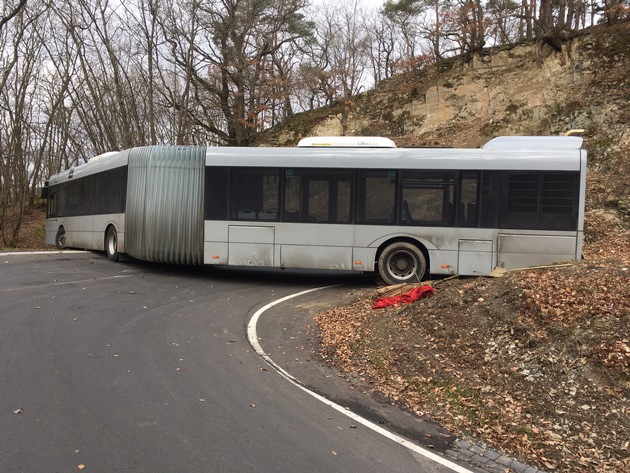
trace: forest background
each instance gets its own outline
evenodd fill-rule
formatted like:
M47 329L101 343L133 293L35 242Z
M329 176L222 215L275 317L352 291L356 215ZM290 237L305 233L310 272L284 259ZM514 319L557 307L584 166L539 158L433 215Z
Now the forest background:
M312 135L379 135L391 138L400 146L478 147L499 135L559 135L572 128L584 129L584 148L589 151L583 259L555 268L518 272L499 278L448 279L436 283L437 295L420 305L372 311L373 287L356 296L358 301L317 316L318 356L338 367L346 379L362 383L358 392L376 393L420 416L437 421L461 438L479 440L511 456L549 471L616 472L630 469L630 405L630 290L630 15L629 0L312 0L163 0L1 0L0 15L0 249L44 248L45 208L38 195L47 177L104 152L154 144L253 146L294 146L301 137Z
M266 131L290 121L296 114L326 107L341 107L342 123L355 105L357 96L401 74L411 74L419 82L423 73L440 62L455 57L464 64L471 63L488 48L509 47L519 43L530 42L564 53L571 38L593 25L623 22L628 16L627 0L390 0L386 2L351 0L346 2L295 0L129 0L2 0L0 18L0 246L15 248L25 215L38 204L39 189L49 175L82 163L103 152L153 144L248 146L261 143ZM369 130L395 138L395 130Z

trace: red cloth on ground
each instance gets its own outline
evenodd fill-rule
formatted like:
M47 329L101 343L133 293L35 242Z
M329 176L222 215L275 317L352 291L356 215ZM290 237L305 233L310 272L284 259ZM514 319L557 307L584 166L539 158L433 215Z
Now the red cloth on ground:
M432 296L434 293L434 288L425 284L424 286L414 288L402 295L391 297L384 297L377 299L372 307L373 309L382 308L397 304L405 303L409 304L414 302L419 299Z

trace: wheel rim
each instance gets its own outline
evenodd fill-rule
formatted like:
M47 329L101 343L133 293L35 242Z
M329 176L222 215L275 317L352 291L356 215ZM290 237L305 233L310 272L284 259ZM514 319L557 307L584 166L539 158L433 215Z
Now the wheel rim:
M57 248L62 249L66 248L65 247L65 233L60 233L59 235L58 233L56 240L56 244Z
M410 252L403 249L392 254L387 261L387 269L390 275L395 279L403 281L411 278L418 272L418 263L416 257Z
M116 252L117 247L116 236L115 232L111 231L110 231L108 235L108 253L113 256Z

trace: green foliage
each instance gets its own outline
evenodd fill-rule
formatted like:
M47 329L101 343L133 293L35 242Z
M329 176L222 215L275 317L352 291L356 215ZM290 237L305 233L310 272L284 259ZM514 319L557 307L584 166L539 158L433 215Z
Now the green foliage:
M400 13L408 15L414 15L420 12L420 4L425 3L421 0L387 0L383 7L383 13L388 16L393 15Z

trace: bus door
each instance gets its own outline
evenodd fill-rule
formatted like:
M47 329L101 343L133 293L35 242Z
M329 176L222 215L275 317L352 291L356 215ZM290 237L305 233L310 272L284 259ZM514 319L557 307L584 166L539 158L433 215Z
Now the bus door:
M353 241L354 232L351 223L351 188L352 172L346 169L325 170L319 169L285 169L284 178L283 213L283 221L278 238L280 245L280 266L290 268L353 269Z
M455 209L460 236L458 243L458 275L487 275L492 271L493 267L496 245L492 239L487 239L491 234L482 235L477 229L480 225L480 219L482 227L495 227L498 201L498 181L497 176L486 172L472 171L464 171L459 174L457 205Z

